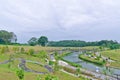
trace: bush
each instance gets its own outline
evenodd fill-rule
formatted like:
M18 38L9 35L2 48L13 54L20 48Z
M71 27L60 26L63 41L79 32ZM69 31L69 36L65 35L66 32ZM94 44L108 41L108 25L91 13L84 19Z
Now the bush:
M21 53L25 53L25 49L22 47L20 50Z
M24 71L21 69L16 71L16 75L18 76L19 80L22 80L24 77Z
M2 47L1 52L2 54L5 53L5 47Z
M7 45L6 47L2 47L0 53L3 54L10 51L9 50L8 46Z
M13 47L13 50L15 53L19 51L19 47Z
M59 80L58 77L49 75L48 74L45 78L45 80Z
M55 63L53 61L49 61L49 65L53 65Z
M46 58L47 57L47 53L44 51L40 51L40 52L34 55L35 56L41 58Z
M34 53L34 49L29 49L28 54L29 55L33 55Z

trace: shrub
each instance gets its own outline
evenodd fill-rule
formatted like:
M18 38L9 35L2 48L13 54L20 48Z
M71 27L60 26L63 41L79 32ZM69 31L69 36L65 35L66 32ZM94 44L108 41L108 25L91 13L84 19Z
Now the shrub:
M28 54L29 55L33 55L34 53L34 49L29 49Z
M25 53L25 49L22 47L20 50L21 53Z
M16 75L18 76L19 80L25 79L24 78L24 71L21 69L20 69L16 71Z
M58 77L49 75L48 74L45 78L45 80L59 80Z
M53 61L49 61L49 65L53 65L55 63Z
M13 50L15 53L19 51L19 47L13 47Z
M40 52L34 55L35 56L41 58L47 58L47 53L44 51L40 51Z

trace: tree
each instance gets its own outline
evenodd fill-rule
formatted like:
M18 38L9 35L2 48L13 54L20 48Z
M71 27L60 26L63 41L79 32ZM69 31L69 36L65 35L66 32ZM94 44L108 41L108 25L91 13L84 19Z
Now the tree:
M17 41L17 37L13 32L9 32L4 30L0 30L0 41L7 43L6 44L10 43L14 42L13 43Z
M0 44L5 44L5 41L4 40L0 38Z
M92 46L101 46L101 48L104 47L110 47L108 46L112 45L116 44L114 45L118 44L116 45L120 44L116 41L108 40L104 40L92 42L88 42L79 40L64 40L60 41L50 41L48 45L49 46L62 47L79 47Z
M41 36L38 40L38 44L42 45L40 46L45 46L48 42L48 38L45 36Z
M108 47L112 50L115 49L119 49L120 48L120 44L113 44Z
M29 45L34 46L37 44L37 38L36 37L32 37L28 42Z
M9 33L12 35L11 41L12 43L16 43L17 41L17 36L12 32Z

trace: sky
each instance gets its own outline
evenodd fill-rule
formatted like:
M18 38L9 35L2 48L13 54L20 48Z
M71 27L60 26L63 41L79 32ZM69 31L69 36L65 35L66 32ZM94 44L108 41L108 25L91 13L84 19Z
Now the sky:
M43 35L49 37L47 38L51 41L52 40L79 40L92 41L103 40L107 39L108 40L115 40L120 41L120 36L119 38L120 32L120 0L11 0L0 0L0 30L6 30L12 32L13 32L17 35L18 39L18 42L25 43L32 37L36 37L38 38Z

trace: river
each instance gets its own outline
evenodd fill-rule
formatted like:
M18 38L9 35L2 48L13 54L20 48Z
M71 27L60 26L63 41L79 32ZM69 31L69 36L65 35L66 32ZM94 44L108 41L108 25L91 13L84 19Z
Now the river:
M78 58L79 54L82 54L82 50L81 52L74 52L64 57L65 60L79 64L83 67L82 68L95 72L97 67L98 70L99 68L99 72L102 73L105 71L106 71L108 75L113 75L111 76L115 75L113 76L120 75L120 69L110 68L108 69L110 70L106 70L105 66L99 66L89 62L85 61L82 60Z

